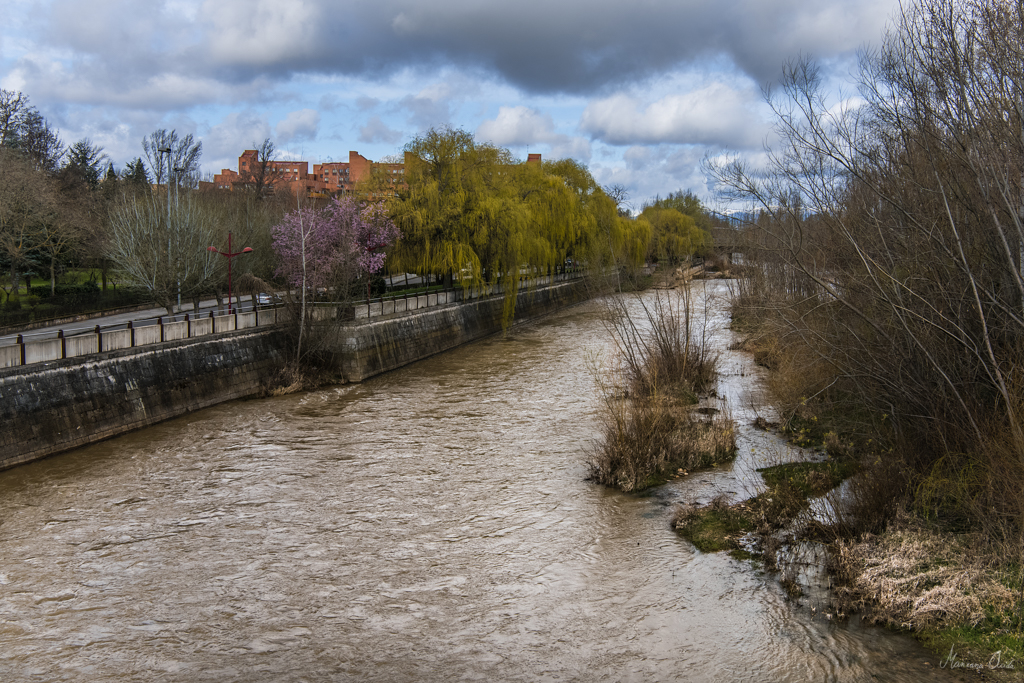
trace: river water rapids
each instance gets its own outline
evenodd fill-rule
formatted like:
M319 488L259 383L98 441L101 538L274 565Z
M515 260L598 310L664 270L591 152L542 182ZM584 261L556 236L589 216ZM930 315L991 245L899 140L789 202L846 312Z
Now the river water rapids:
M829 619L826 599L812 590L799 604L787 599L775 576L723 554L701 554L669 528L674 502L748 493L763 454L786 450L774 437L747 426L757 401L758 370L746 355L725 350L721 391L741 430L737 462L672 482L645 496L619 494L586 481L586 451L596 438L599 401L593 367L613 362L601 302L592 302L362 383L274 398L229 403L70 453L0 473L0 681L875 681L956 680L912 639L858 623ZM732 333L720 327L715 337L724 349ZM725 316L718 306L711 317L720 326Z

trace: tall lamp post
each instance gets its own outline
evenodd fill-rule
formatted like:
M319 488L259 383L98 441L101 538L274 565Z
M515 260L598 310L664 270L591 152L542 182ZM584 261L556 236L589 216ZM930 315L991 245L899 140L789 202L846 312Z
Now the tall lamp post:
M217 253L228 258L228 293L229 297L228 306L229 315L232 311L232 282L231 259L242 254L249 253L253 251L250 247L246 247L238 252L231 252L232 232L228 232L228 245L227 252L220 251L217 247L213 246L208 247L209 252Z
M162 147L157 150L160 155L167 154L167 165L166 198L167 210L168 268L177 274L177 264L173 263L172 252L171 223L170 177L172 162L171 157L172 151L170 147ZM180 286L179 289L178 311L180 314Z

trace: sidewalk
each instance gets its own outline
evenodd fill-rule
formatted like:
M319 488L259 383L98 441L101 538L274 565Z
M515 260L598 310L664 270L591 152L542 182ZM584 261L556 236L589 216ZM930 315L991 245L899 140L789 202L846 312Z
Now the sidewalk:
M162 317L164 322L181 321L186 314L192 315L192 303L182 305L182 312L169 317L166 313L166 309L159 307L125 313L107 315L71 323L57 324L20 333L25 341L34 341L56 336L61 329L66 336L72 336L76 334L93 332L98 324L104 330L121 328L131 321L136 328L156 324L157 317ZM233 297L237 302L234 307L238 312L247 312L252 310L251 297L247 295L243 297ZM210 311L217 311L217 303L215 299L200 302L199 315L208 315ZM0 345L14 342L20 334L16 332L0 336Z

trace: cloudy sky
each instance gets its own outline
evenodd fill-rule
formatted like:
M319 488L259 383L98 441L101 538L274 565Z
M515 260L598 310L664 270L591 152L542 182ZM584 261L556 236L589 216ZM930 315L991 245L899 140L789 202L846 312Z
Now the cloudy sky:
M6 0L0 31L0 88L24 92L69 142L86 137L103 147L117 168L141 153L142 136L162 126L194 134L204 143L203 171L235 168L240 151L270 136L284 157L311 161L346 160L351 149L373 160L399 152L406 142L431 126L452 125L522 156L536 151L548 158L572 157L587 164L601 184L624 184L636 205L654 195L687 188L709 199L711 190L698 165L703 156L732 152L756 158L770 132L770 119L762 100L762 87L776 79L783 64L801 54L818 58L837 87L853 73L858 49L878 42L897 5L896 0L432 0Z

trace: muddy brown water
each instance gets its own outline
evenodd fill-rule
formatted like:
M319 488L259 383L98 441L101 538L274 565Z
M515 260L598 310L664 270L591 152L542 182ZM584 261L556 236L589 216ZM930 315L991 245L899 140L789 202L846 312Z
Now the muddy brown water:
M277 398L229 403L97 445L0 473L0 681L422 681L445 680L560 681L952 681L934 658L910 638L827 615L827 600L813 591L797 604L787 599L774 576L724 554L701 554L669 528L674 501L743 494L761 457L786 450L769 435L742 425L737 463L672 482L645 496L618 494L586 481L585 452L596 436L598 400L593 368L611 358L599 304L591 302L519 329L507 338L491 338L363 383ZM721 392L731 413L743 424L756 406L758 371L745 355L726 351Z

